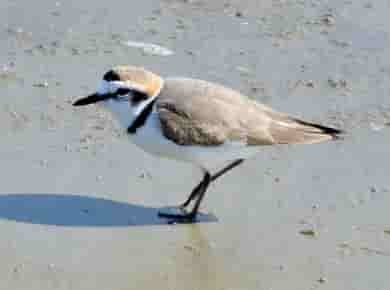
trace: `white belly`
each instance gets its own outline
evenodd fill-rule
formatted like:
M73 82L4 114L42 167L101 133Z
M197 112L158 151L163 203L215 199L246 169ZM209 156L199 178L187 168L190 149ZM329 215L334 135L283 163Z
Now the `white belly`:
M210 171L219 168L228 162L236 160L241 158L245 159L250 157L257 153L260 150L258 146L247 146L241 143L232 143L215 146L205 146L207 147L186 145L187 146L178 145L168 139L166 139L162 132L159 119L156 112L152 112L145 125L137 129L136 134L128 134L131 141L146 152L166 158L178 160L179 161L190 162Z

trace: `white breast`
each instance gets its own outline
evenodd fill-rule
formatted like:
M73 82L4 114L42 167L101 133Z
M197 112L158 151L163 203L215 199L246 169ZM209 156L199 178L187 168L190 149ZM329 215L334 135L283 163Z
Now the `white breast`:
M163 157L180 161L195 163L197 165L208 170L213 170L218 168L231 161L241 158L247 158L255 154L259 151L259 147L249 147L242 143L233 142L215 146L184 146L178 145L165 137L162 132L158 113L154 110L147 120L145 125L137 129L136 134L128 134L131 141L146 152Z
M159 117L155 107L147 119L145 124L137 129L135 134L128 134L128 138L139 147L148 153L162 157L186 162L190 162L210 171L221 168L227 163L241 158L245 159L250 157L260 151L259 146L247 146L246 144L238 142L231 142L216 146L201 146L179 145L169 140L163 135ZM129 104L110 100L105 102L105 106L117 119L125 131L133 123L140 112L140 108L134 109ZM143 104L141 109L147 105Z

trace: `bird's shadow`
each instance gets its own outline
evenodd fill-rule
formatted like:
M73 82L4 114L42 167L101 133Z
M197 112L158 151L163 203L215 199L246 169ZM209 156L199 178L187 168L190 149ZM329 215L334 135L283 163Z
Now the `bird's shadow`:
M101 198L74 194L53 194L31 193L23 194L0 194L0 218L20 222L45 225L86 227L89 226L100 227L161 225L172 224L172 220L159 217L158 214L159 208L143 206ZM216 217L210 214L204 214L200 213L195 222L217 222Z

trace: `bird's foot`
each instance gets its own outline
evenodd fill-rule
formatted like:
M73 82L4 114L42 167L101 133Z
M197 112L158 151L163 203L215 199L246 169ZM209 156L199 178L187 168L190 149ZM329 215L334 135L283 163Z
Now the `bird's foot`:
M187 212L187 210L182 206L178 206L176 207L166 207L161 209L158 213L159 217L167 218L171 220L172 223L192 223L196 221L196 213L192 212Z

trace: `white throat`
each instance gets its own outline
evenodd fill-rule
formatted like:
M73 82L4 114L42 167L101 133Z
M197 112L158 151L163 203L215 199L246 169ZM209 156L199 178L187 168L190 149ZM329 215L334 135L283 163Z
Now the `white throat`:
M114 118L118 120L121 126L122 127L127 130L128 127L132 125L137 118L149 104L155 100L159 94L162 88L153 96L147 99L136 104L133 104L129 101L118 101L113 99L109 99L102 102L103 107L113 114ZM98 93L105 93L115 91L119 87L124 87L129 88L129 85L119 81L113 82L108 82L103 80L101 85L98 90ZM133 86L132 89L140 89Z

